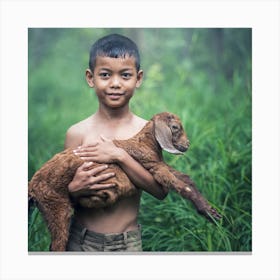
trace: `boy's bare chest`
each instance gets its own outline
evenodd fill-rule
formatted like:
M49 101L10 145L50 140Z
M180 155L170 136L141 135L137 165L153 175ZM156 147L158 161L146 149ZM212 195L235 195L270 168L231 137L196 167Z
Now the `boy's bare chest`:
M101 135L109 139L117 139L119 140L128 139L132 137L139 132L140 129L138 127L128 126L107 126L98 125L88 128L83 134L82 141L82 145L87 145L92 144L98 141L100 141L100 137Z

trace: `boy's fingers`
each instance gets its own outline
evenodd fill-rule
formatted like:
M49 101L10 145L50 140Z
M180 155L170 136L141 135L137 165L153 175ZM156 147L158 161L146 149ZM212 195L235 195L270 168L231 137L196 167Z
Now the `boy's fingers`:
M95 151L97 146L98 146L99 143L97 143L87 146L83 146L76 148L78 149L73 149L73 153L76 155L80 155L79 156L82 154L87 153L91 153Z
M86 169L91 166L93 163L94 162L89 161L91 162L88 161L86 162L85 162L81 165L79 166L77 170L82 171L88 170Z
M81 169L85 171L85 169L86 171L88 167L89 168L92 164L93 166L93 162L91 161L87 161L83 163L80 167Z
M107 169L108 167L108 165L103 165L99 166L95 168L94 168L91 170L90 171L92 176L94 176L103 171Z
M95 151L96 153L96 148L92 148L89 150L90 149L86 150L82 150L80 151L74 150L73 152L76 156L83 157L89 157L93 155L94 155Z
M95 184L100 182L106 180L115 176L115 173L105 173L107 174L98 175L100 176L95 176L91 177L90 182L90 184Z
M91 143L92 144L78 146L76 149L73 150L80 150L92 147L96 147L94 146L98 145L99 142L98 141Z

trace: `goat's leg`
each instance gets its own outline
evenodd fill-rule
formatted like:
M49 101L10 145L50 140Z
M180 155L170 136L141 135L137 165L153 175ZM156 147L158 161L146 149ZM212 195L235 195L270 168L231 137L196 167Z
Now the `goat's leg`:
M192 201L193 205L194 204L198 211L200 213L208 218L210 214L210 218L214 218L214 219L218 220L222 217L221 216L217 211L216 209L212 207L209 203L198 190L195 184L190 178L189 176L170 167L169 169L171 173L175 175L179 180L184 182L188 187L184 189L184 187L181 191L182 196L187 198Z
M160 164L151 170L151 172L158 183L176 191L183 197L191 201L194 205L199 213L203 215L212 221L212 218L219 220L221 216L209 203L202 195L198 190L195 185L193 181L187 175L173 169L165 164Z
M65 251L69 236L69 231L71 216L71 209L70 203L63 203L60 208L55 211L54 210L54 214L56 219L56 224L54 224L52 228L50 225L50 230L52 237L51 247L51 251Z
M30 193L31 197L36 200L36 203L46 222L51 235L51 251L65 251L67 242L68 241L70 221L72 213L72 208L71 203L69 197L67 193L60 194L53 190L48 189L45 184L41 181Z
M43 215L48 225L49 230L51 235L51 242L50 251L65 251L69 235L69 230L71 215L71 206L70 202L64 201L59 201L59 205L55 204L50 204L49 202L42 207L41 208L39 203L39 208Z

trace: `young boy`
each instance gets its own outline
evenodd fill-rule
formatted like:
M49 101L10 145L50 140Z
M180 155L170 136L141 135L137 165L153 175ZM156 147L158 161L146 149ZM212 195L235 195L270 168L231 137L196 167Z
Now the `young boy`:
M113 206L100 209L92 209L76 207L70 230L70 235L67 248L68 251L142 251L140 227L137 222L141 193L143 189L159 199L163 199L167 195L167 191L157 184L149 172L145 169L124 150L113 145L112 139L127 139L133 136L143 128L147 121L135 115L130 111L129 102L134 93L135 89L140 87L143 77L143 72L140 68L140 59L138 49L135 43L128 38L117 34L113 34L99 39L92 47L90 53L89 67L86 71L86 79L89 86L95 90L99 103L99 108L94 114L69 128L66 135L65 148L72 147L74 153L86 161L77 171L68 188L73 199L82 195L89 195L96 190L115 187L101 182L115 175L111 173L101 172L107 169L106 163L118 163L138 190L136 195L119 199ZM105 163L100 167L88 171L87 167L93 162Z

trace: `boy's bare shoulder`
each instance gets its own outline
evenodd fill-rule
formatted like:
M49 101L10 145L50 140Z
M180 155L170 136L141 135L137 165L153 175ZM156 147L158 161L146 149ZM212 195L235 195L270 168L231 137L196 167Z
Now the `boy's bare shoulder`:
M89 117L77 123L72 125L68 130L67 132L69 131L71 133L80 133L86 130L87 129L88 129L90 123L90 119L93 117Z
M136 115L134 115L133 122L133 126L136 127L136 130L140 131L145 125L148 121Z
M65 146L65 148L74 147L78 147L76 146L82 145L82 141L85 134L89 127L91 117L89 117L69 127L66 133Z

